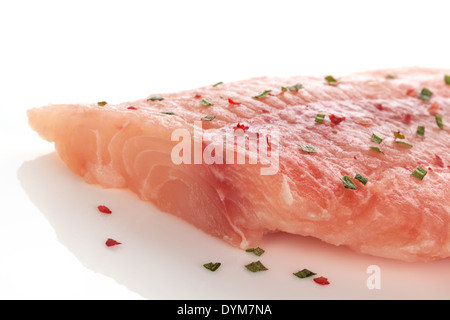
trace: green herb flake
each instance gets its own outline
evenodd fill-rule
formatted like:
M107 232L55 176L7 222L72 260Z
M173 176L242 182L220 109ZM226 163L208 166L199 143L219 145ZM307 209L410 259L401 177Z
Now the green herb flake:
M394 74L388 74L384 77L387 79L394 79L398 78L398 76Z
M217 116L205 116L200 119L203 121L211 121Z
M445 83L448 85L450 85L450 75L445 75L444 78Z
M405 139L405 136L398 131L397 132L393 131L394 137L394 139Z
M250 263L250 264L244 266L250 271L253 272L265 271L268 270L259 260L258 261Z
M316 153L316 151L314 147L308 144L304 145L303 144L299 144L299 145L302 150L303 151L309 153L307 154Z
M266 96L270 93L271 93L271 90L266 90L261 93L255 96L252 97L254 98L262 98Z
M104 106L108 103L105 101L100 101L102 102L97 102L97 105L100 106Z
M299 271L296 273L292 273L296 276L300 278L306 278L317 274L307 269L304 269Z
M375 134L372 134L371 139L374 142L378 144L380 144L383 140L384 139L380 137Z
M413 145L403 141L396 141L396 143L401 145L404 146L409 147L409 148L413 147Z
M161 101L165 99L162 97L157 96L153 96L149 98L148 97L147 101Z
M328 75L330 76L326 76L325 79L326 80L328 85L330 85L334 86L338 85L338 80L333 77L334 76Z
M439 128L443 130L444 129L442 119L443 118L439 115L437 115L435 116L436 122Z
M285 91L289 90L285 87L281 87L281 91L283 92L287 92Z
M219 262L215 263L211 262L209 263L207 263L203 265L205 268L209 270L214 272L215 271L221 266L221 263Z
M246 252L251 252L258 256L260 256L266 251L259 247L255 247L257 248L252 248L246 249Z
M216 87L223 84L223 82L219 82L215 84L214 83L213 87Z
M420 165L411 175L416 178L420 180L422 180L427 173L427 172L424 168L423 169Z
M384 152L377 147L371 146L370 149L378 152L384 154Z
M357 188L356 186L350 178L346 175L344 175L344 176L341 180L343 183L345 188L352 189L352 190L356 190Z
M282 90L285 91L289 90L290 91L300 91L298 90L303 89L303 85L298 83L296 84L291 86L285 87L282 87ZM283 88L284 88L287 90L283 90Z
M433 93L427 88L423 88L420 93L419 92L418 98L425 101L429 101Z
M211 106L214 104L212 103L206 99L203 99L200 101L203 105L207 106Z
M315 120L315 122L319 123L323 123L325 116L325 114L317 114Z
M176 114L172 111L161 111L160 113L168 115L173 115Z
M358 174L360 173L356 174L354 178L359 181L365 185L366 185L366 184L368 181L368 179L360 174Z
M425 127L423 126L418 126L416 131L416 135L422 138L425 138Z

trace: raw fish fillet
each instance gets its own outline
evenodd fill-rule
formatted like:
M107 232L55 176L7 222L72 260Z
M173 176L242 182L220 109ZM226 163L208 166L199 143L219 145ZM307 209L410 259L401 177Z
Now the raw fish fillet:
M84 178L86 182L110 188L128 188L163 211L180 217L207 233L240 248L256 247L267 233L282 232L315 237L333 245L349 247L361 253L407 261L430 261L450 257L450 85L444 81L450 70L419 68L400 68L359 73L344 76L336 75L337 83L326 81L325 76L315 77L298 76L287 78L263 77L230 83L224 83L176 93L158 93L141 100L118 104L103 103L50 105L28 110L29 125L45 139L54 142L57 153L72 171ZM265 147L271 156L278 154L278 162L272 174L262 174L262 169L269 166L261 162L250 163L250 148L237 150L235 155L246 154L246 163L187 163L174 163L172 152L183 139L172 139L173 131L180 129L189 134L193 159L199 144L195 137L195 121L201 121L203 132L200 151L220 142L223 136L259 134L261 148ZM224 149L215 149L211 155L227 160ZM419 166L427 172L419 178L412 174ZM368 179L365 185L354 177L358 174ZM422 125L425 129L423 138L416 131ZM322 123L315 121L318 114L324 114ZM346 183L345 175L349 178L356 189ZM437 125L439 116L442 121L442 129ZM178 155L188 156L187 149Z

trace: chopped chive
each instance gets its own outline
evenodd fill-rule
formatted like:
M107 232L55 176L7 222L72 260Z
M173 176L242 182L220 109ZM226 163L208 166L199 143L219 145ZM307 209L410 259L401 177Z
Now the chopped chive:
M161 101L165 99L163 97L153 96L149 98L148 97L147 101Z
M200 101L203 105L207 106L211 106L214 104L212 103L206 99L203 99Z
M365 185L366 185L366 184L368 181L368 179L360 174L358 174L360 173L356 174L354 178L359 181Z
M394 139L405 139L405 136L398 131L397 132L393 131L394 137Z
M377 147L372 146L369 148L380 153L384 154L384 152Z
M323 123L325 116L325 114L317 114L315 120L315 122L322 123Z
M310 154L312 153L316 153L316 151L314 147L308 144L304 145L303 144L299 144L300 148L305 152L306 152Z
M423 169L420 165L411 175L416 178L420 180L422 180L427 173L427 172L424 168Z
M108 103L105 101L100 101L102 102L97 102L97 105L100 106L104 106Z
M429 101L433 93L427 88L423 88L420 93L419 92L418 98L425 101Z
M253 272L265 271L268 270L259 260L258 261L250 263L250 264L244 266L250 271Z
M375 134L372 134L371 140L376 143L379 144L383 141L383 138L380 137Z
M334 76L328 75L330 76L326 76L325 79L326 80L328 85L336 86L338 84L338 80L333 77Z
M409 148L413 147L413 145L405 142L403 141L396 141L396 143L404 146L411 147Z
M217 116L205 116L200 119L203 121L211 121Z
M344 175L344 176L341 180L343 183L345 188L352 189L352 190L356 190L357 188L356 186L350 178L346 175Z
M214 83L213 87L216 87L223 84L223 82L219 82L215 84Z
M255 255L260 256L266 251L259 247L255 247L257 248L252 248L246 249L246 252L253 252Z
M296 276L300 278L304 278L309 277L317 274L307 269L304 269L299 271L296 273L292 273Z
M450 85L450 75L445 75L444 78L445 83L448 85Z
M425 138L425 127L423 126L418 126L416 131L416 135L422 138Z
M439 115L437 115L435 116L436 122L439 128L443 130L444 129L442 119L443 118Z
M303 89L303 85L298 83L296 84L291 86L285 87L282 87L282 92L283 91L288 91L286 90L293 91L300 91L298 90ZM283 89L284 88L284 90Z
M255 96L252 97L254 98L262 98L268 95L271 91L272 90L266 90L261 93Z
M384 77L387 79L394 79L398 78L398 76L394 74L388 74Z
M203 265L205 268L209 270L214 272L215 271L221 266L221 263L219 262L215 263L209 262L211 263L207 263Z
M161 111L160 113L168 115L173 115L176 114L172 111Z

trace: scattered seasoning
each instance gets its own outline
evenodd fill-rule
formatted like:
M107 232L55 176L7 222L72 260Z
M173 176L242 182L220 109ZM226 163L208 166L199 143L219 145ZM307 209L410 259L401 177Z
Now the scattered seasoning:
M203 264L204 267L209 270L213 272L217 270L221 265L222 264L219 262L214 263L212 262L209 263Z
M316 278L312 279L317 283L321 285L326 285L330 284L330 283L327 278L321 276L321 277Z
M232 99L228 98L228 102L233 105L241 105L241 103L233 101Z
M250 271L253 272L265 271L268 270L259 260L258 261L250 263L250 264L244 266Z
M344 175L344 176L341 180L343 183L345 188L355 190L358 188L356 186L350 178L346 175Z
M133 110L137 110L137 108L133 106L129 106L127 109Z
M369 148L380 153L384 154L384 152L377 147L372 146Z
M422 138L425 138L425 127L423 126L418 126L416 131L416 135Z
M214 104L212 103L206 99L203 99L200 101L203 105L207 106L211 106Z
M379 111L383 110L383 105L380 103L376 103L374 106L379 110L381 110Z
M429 101L433 93L427 88L423 88L417 97L418 98L425 101Z
M315 120L315 122L322 123L323 123L325 116L325 114L317 114Z
M197 93L197 94L194 95L194 98L198 99L202 97L201 95Z
M383 140L384 139L380 137L375 134L372 134L371 139L374 142L378 144L380 144Z
M299 90L304 88L302 84L297 83L297 84L290 86L285 87L281 87L281 89L283 92L286 91L299 91Z
M345 117L338 117L333 114L329 115L330 120L333 124L337 125L341 122L345 120Z
M338 80L333 77L334 76L329 75L324 78L327 82L327 84L333 86L337 86L338 84Z
M173 115L176 114L172 111L161 111L160 113L168 115Z
M444 129L442 121L442 117L439 115L435 115L436 122L439 128L442 130Z
M408 123L410 122L412 117L411 114L406 114L404 118L404 120L407 124Z
M366 185L367 181L368 183L368 178L365 177L358 173L359 174L356 174L354 178L359 181L365 185Z
M398 76L394 74L388 74L384 77L387 79L394 79L398 78Z
M109 237L105 243L107 247L115 246L116 245L120 245L121 243L113 239L110 238Z
M436 100L428 109L428 112L432 115L436 115L438 113L439 109L439 104Z
M200 119L203 121L211 121L217 116L205 116Z
M448 85L450 85L450 75L445 75L444 78L445 83Z
M246 249L246 252L251 252L258 256L260 256L266 251L259 247L255 247L257 248L252 248Z
M435 162L438 166L443 167L444 167L444 163L441 157L437 155L435 155Z
M398 131L397 132L393 131L395 141L397 139L405 139L405 136Z
M108 103L105 101L100 101L102 102L97 102L98 106L104 106Z
M270 94L271 92L271 90L266 90L261 93L255 96L252 97L254 98L262 98Z
M398 140L394 141L398 144L405 146L410 148L414 146L413 145L403 141L396 141Z
M411 175L416 178L420 180L422 180L427 173L427 172L424 168L423 169L420 165Z
M304 145L299 143L300 148L305 152L309 153L307 154L316 153L316 151L314 147L308 144Z
M214 83L213 87L216 87L223 84L223 82L219 82L215 84Z
M250 127L243 125L245 124L241 124L239 123L232 129L236 130L240 129L244 131L248 129Z
M111 214L112 212L109 208L103 205L100 205L97 207L100 212L107 214Z
M300 278L306 278L317 274L307 269L304 269L299 271L296 273L292 273L296 276Z
M157 96L153 96L149 98L148 97L147 101L161 101L165 99L162 97Z
M406 92L406 95L412 97L417 97L417 92L416 90L411 88L412 89L408 89Z

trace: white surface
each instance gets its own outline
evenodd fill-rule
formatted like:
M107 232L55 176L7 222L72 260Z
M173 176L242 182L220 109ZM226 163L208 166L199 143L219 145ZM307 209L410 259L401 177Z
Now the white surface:
M336 75L379 68L413 65L450 68L448 57L448 1L191 1L0 1L0 100L1 104L0 135L2 145L0 191L2 207L0 214L0 299L358 299L450 299L449 259L427 264L411 264L359 255L347 249L330 246L313 239L284 235L267 236L262 245L266 252L260 259L270 270L253 275L242 267L258 257L229 247L171 216L156 211L150 204L141 202L131 193L121 190L106 190L86 184L67 170L54 153L52 145L43 141L27 126L26 109L50 103L89 102L106 100L113 103L141 98L155 92L171 92L226 81L238 80L261 75L331 74ZM310 279L297 279L291 273L306 267L330 279L331 286L319 286ZM379 265L381 272L381 289L369 290L366 285L369 274L365 272L369 265ZM201 264L211 261L222 261L222 267L214 273L208 272ZM95 209L99 203L107 204L114 211L111 216L100 215ZM104 242L108 236L123 242L122 246L106 248Z

